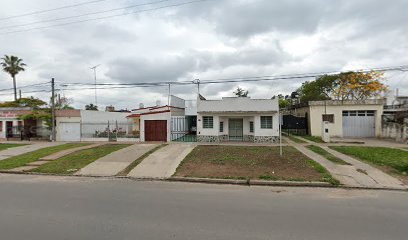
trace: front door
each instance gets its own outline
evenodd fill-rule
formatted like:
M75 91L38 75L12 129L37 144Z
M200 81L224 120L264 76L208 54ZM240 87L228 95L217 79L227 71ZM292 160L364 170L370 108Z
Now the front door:
M6 124L6 138L10 138L13 137L13 122L11 121L7 121Z
M232 141L243 141L243 119L229 119L229 140Z

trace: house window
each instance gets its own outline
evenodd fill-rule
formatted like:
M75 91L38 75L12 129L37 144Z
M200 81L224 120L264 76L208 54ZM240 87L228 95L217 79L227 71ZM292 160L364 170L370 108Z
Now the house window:
M204 116L203 119L203 128L210 129L214 128L213 127L213 117L211 116Z
M220 122L219 130L220 132L224 132L224 122Z
M334 123L334 114L323 114L322 117L322 121L326 121L330 123Z
M272 116L261 116L261 129L272 129Z
M254 123L255 122L251 121L249 123L249 132L252 133L254 132Z
M4 122L0 121L0 132L4 131L3 130L3 123Z

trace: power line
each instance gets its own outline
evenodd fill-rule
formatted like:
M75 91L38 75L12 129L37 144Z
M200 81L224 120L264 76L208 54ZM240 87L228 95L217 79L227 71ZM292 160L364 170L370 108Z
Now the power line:
M49 82L43 82L45 83L41 83L35 84L27 85L19 87L18 87L19 89L24 88L30 87L41 86L47 84L49 84ZM6 89L0 89L0 91L7 91L14 90L14 88L10 88Z
M160 7L153 8L125 13L118 14L102 17L93 18L89 19L75 21L64 23L51 25L47 26L30 28L22 30L12 31L0 33L0 35L5 35L30 31L44 29L55 27L62 26L70 25L80 23L92 21L113 18L127 15L153 11L168 8L181 6L200 2L208 1L210 0L194 0L196 1L192 1L175 4L162 6Z
M296 79L312 78L328 74L342 73L351 71L333 71L331 72L303 73L297 74L291 74L271 76L261 76L244 78L244 77L233 78L213 79L200 80L200 84L210 84L223 83L246 82L273 81ZM100 83L96 86L107 86L105 89L121 88L142 87L168 86L168 84L175 85L184 85L193 84L193 81L178 81L176 82L167 81L163 82L149 82L127 83ZM402 65L404 66L384 67L380 68L364 69L358 72L383 71L381 72L390 71L399 71L407 67L408 65ZM86 83L66 83L61 86L93 86L96 84ZM76 90L85 89L87 88L78 88L70 90ZM105 88L97 88L99 89L103 89Z
M63 6L55 8L42 10L26 13L18 15L11 16L2 18L0 18L0 21L22 17L39 14L60 10L68 8L72 8L85 5L101 2L107 0L93 0L95 1L90 1L76 4Z
M70 19L74 18L78 18L88 16L96 15L104 13L112 12L122 10L139 7L142 6L157 4L170 1L172 0L161 0L159 1L151 2L147 3L131 5L126 7L112 9L101 11L94 12L77 15L65 17L50 19L33 22L24 24L19 24L6 26L4 27L0 27L0 30L5 29L34 25L41 23L53 22L58 21Z

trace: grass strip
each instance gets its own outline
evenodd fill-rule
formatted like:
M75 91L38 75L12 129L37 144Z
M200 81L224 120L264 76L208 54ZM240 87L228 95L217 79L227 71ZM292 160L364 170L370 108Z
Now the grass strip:
M123 170L116 175L118 176L127 176L129 173L131 171L147 157L154 152L168 145L169 144L162 144L158 146L157 146L144 154L134 161L128 166Z
M310 141L318 143L324 143L324 142L321 138L321 137L312 136L308 135L303 135L305 136L300 136L303 138Z
M350 164L339 158L333 155L324 149L318 146L314 145L308 145L307 148L320 155L324 157L328 160L334 163L342 165L350 165Z
M108 145L103 145L96 147L79 151L60 158L40 166L30 171L33 172L48 173L57 174L66 174L70 175L98 159L118 150L122 149L131 145L127 144L106 144Z
M328 182L333 185L339 185L340 183L337 179L333 178L331 174L330 174L328 170L318 163L310 159L308 162L315 170L322 174L322 180L326 182Z
M330 146L330 148L347 155L355 157L363 161L374 164L380 166L384 166L389 167L399 174L407 176L408 170L408 152L403 150L383 147L373 147L351 146Z
M289 135L287 137L292 141L296 143L302 144L303 143L307 143L307 142L303 140L293 136Z
M5 143L1 143L0 146L0 151L3 150L10 148L24 146L28 144L15 144Z
M48 147L37 150L16 156L11 157L4 160L0 161L0 169L5 170L11 169L23 166L27 164L32 162L37 161L41 158L45 157L58 152L68 149L80 147L88 145L89 144L79 143L67 143L69 144L57 145L59 146Z

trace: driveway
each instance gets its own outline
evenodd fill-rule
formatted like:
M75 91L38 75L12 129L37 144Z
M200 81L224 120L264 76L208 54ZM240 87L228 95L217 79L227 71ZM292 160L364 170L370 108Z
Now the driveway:
M155 152L150 155L145 159L135 168L127 175L135 178L148 178L163 179L171 177L175 172L178 166L185 157L193 150L196 145L188 143L172 143L167 146L162 148Z
M124 169L141 156L151 150L157 146L156 144L135 144L128 147L114 152L103 157L97 160L78 171L75 175L92 176L114 176Z
M401 181L396 178L385 173L378 169L349 156L342 154L327 147L330 145L337 145L335 144L317 143L302 139L310 144L319 146L328 152L337 157L350 164L351 165L341 165L333 163L322 156L308 149L302 144L295 143L289 139L286 139L288 143L292 145L304 154L317 162L327 169L331 174L343 184L347 186L354 187L382 188L401 189L407 189L408 187L404 185ZM375 145L359 144L356 146L373 146ZM390 145L385 145L386 147L395 145L388 144ZM343 145L351 145L349 144L340 144Z
M19 155L38 150L43 148L56 146L64 144L64 142L35 142L37 143L32 143L28 145L24 145L24 146L10 148L2 151L0 151L0 160L2 160L15 156Z

